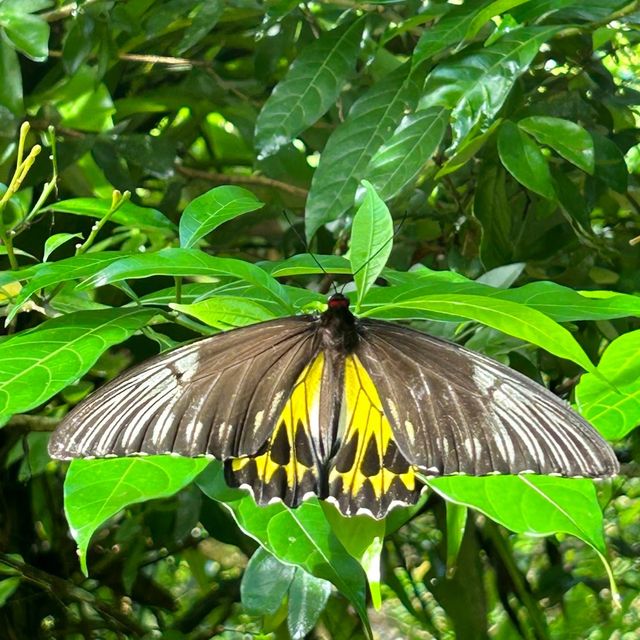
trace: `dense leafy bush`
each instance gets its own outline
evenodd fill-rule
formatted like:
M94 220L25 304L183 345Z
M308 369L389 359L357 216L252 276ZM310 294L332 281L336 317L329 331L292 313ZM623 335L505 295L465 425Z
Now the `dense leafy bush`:
M533 638L631 637L639 626L637 425L640 421L640 303L638 167L637 4L615 0L482 0L414 2L322 3L171 0L91 1L65 5L46 0L0 0L0 308L7 334L0 338L0 626L9 638L141 637L202 638L264 634L334 638L388 637ZM545 384L575 405L615 446L625 474L610 481L526 476L438 478L416 508L394 510L384 521L345 517L315 499L292 511L280 504L259 508L247 494L225 487L218 462L159 457L54 462L47 455L48 434L71 407L133 363L191 338L284 315L321 309L332 283L345 284L360 315L404 322L487 354Z

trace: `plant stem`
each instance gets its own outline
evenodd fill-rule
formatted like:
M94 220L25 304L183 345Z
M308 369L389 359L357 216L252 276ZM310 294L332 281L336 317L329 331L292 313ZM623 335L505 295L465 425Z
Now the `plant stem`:
M110 208L103 218L93 225L90 233L86 241L81 245L77 247L76 255L80 255L84 253L90 248L102 227L107 223L113 214L117 211L129 200L131 195L128 190L123 193L114 189L112 197L112 203Z

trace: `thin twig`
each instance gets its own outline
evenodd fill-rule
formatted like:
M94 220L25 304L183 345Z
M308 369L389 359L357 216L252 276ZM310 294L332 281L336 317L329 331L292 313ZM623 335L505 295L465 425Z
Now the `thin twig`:
M234 175L205 171L181 166L176 167L177 172L187 177L203 179L213 183L220 184L252 185L275 188L280 190L302 198L306 198L308 194L308 190L285 183L278 180L256 175L249 176L239 175Z

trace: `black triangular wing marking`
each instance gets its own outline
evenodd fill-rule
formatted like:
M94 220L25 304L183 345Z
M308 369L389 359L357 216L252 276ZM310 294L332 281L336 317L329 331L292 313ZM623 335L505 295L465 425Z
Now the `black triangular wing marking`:
M362 321L363 335L357 353L374 381L393 429L398 447L409 462L434 475L457 473L480 475L495 473L513 474L527 471L536 473L594 477L609 476L618 472L619 465L611 448L594 428L551 392L517 372L478 353L408 328L381 321Z

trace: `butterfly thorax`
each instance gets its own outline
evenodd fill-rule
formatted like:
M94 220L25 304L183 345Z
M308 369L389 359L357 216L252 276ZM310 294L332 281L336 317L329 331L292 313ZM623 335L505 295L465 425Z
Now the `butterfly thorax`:
M349 300L346 296L336 293L329 298L327 310L320 315L321 336L325 350L336 352L345 355L352 353L358 345L360 337L357 320L349 309Z

